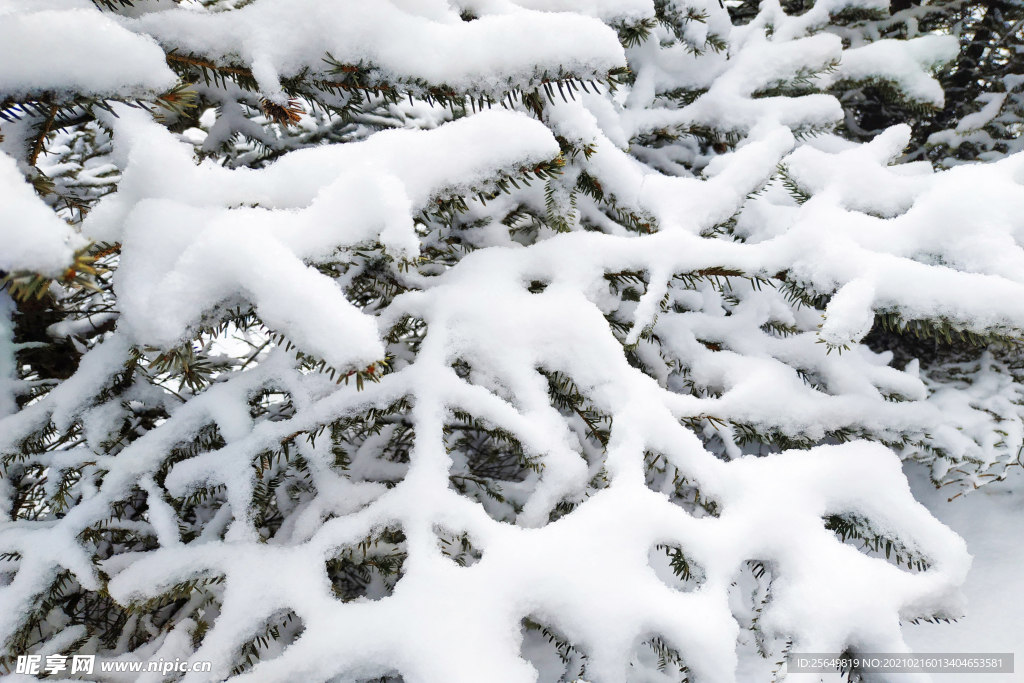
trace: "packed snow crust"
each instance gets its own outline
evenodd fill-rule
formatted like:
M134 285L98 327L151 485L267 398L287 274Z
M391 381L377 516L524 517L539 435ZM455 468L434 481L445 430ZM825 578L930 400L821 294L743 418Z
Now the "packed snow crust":
M587 654L587 681L627 681L639 642L660 637L679 653L696 680L731 683L747 630L735 613L732 586L751 561L770 569L771 599L761 605L758 628L777 645L804 652L907 651L900 620L957 616L971 559L964 542L913 498L899 456L996 465L1024 445L1019 385L991 355L959 372L975 381L943 382L859 345L879 314L943 321L979 333L1024 330L1024 157L945 171L893 163L910 137L901 125L860 146L821 132L841 118L839 103L825 93L774 97L769 91L799 78L875 78L898 84L917 100L942 103L928 68L950 54L947 40L882 41L844 51L837 35L808 35L831 11L867 3L821 2L799 18L769 0L749 25L733 28L719 2L673 4L705 13L679 36L660 24L651 40L624 50L608 22L652 18L654 2L560 0L556 3L265 0L217 13L192 4L116 18L75 2L49 2L44 12L10 0L0 6L0 38L80 18L97 26L58 59L23 67L0 41L0 88L159 93L173 84L159 48L250 67L264 95L280 98L283 78L324 70L324 57L378 68L381 78L497 95L560 74L601 80L628 59L637 80L630 86L550 99L543 112L490 110L287 153L259 169L197 162L189 135L174 135L142 109L116 105L100 121L111 132L118 185L74 231L35 196L12 157L0 156L0 269L60 274L82 240L119 244L116 329L86 350L74 375L19 410L9 298L0 293L0 452L8 453L45 428L83 430L72 446L30 456L50 473L51 495L65 472L77 472L66 514L44 521L0 521L0 552L15 553L13 578L0 588L0 642L12 636L60 571L124 604L155 599L182 582L224 576L217 619L196 647L197 621L182 617L139 648L100 656L213 661L212 673L186 673L184 683L225 680L241 647L284 610L303 624L293 643L233 681L363 680L397 673L411 683L534 682L537 670L521 655L527 616L555 630ZM101 396L137 354L167 352L248 305L284 343L268 344L194 395L137 380L117 402ZM496 501L458 491L449 475L462 457L446 430L463 413L513 437L536 468ZM393 595L343 602L333 593L325 563L392 527L404 533L407 555ZM406 462L381 458L389 432L365 440L340 469L325 425L404 402L415 437ZM262 536L251 504L264 475L253 463L286 443L302 457L309 488L296 499L277 497L286 520L270 538ZM361 308L346 299L346 273L325 273L331 264L378 244L406 290L384 305ZM157 549L94 561L81 535L111 519L111 507L135 492L147 499L146 520L125 525L156 539ZM435 239L419 218L459 193L468 197L461 220L467 253L451 266L424 272L415 263ZM857 551L824 525L832 516L858 517L922 562L916 572ZM611 426L606 445L595 445L583 416L553 407L547 375L565 375ZM705 127L731 132L737 144L713 155L695 145L639 146L641 135ZM679 547L703 576L698 588L682 592L659 578L649 557L656 546ZM103 447L135 404L161 405L168 417L114 455ZM174 502L220 487L225 501L186 543ZM561 178L496 193L499 184L557 158L566 144L591 151L568 159ZM545 228L527 245L501 220L520 208L565 221L564 233ZM348 377L393 355L389 374L360 388L304 366L290 345ZM798 442L854 441L757 455L744 443L741 425ZM289 395L295 412L277 420L252 417L250 401L269 390ZM570 191L585 172L616 208L647 222L630 232L591 195ZM438 548L441 533L464 534L483 557L461 567ZM168 454L213 425L225 445L171 461ZM414 354L388 334L410 319L428 331ZM685 486L696 486L715 514L677 504ZM822 312L771 282L786 282L829 301ZM631 272L644 282L629 300L608 283ZM705 91L689 104L669 105L663 93L681 88ZM99 34L126 59L108 60L91 45ZM730 43L725 51L687 49L716 35ZM994 421L1013 425L994 440Z

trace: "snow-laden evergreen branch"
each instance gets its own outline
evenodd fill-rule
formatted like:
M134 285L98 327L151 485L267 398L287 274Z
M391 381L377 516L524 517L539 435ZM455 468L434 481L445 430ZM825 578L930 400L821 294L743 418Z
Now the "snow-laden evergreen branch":
M940 35L845 45L821 26L864 3L823 2L801 15L768 1L743 24L717 2L618 0L383 2L48 2L45 8L0 0L0 36L41 26L67 50L1 45L0 248L0 438L0 634L9 658L27 652L91 652L103 660L186 659L214 664L181 680L365 680L398 674L408 681L533 681L545 647L560 675L603 683L672 673L679 680L732 681L743 652L905 651L900 620L958 618L969 559L964 542L912 498L900 456L932 463L934 479L976 486L1002 474L1024 444L1015 348L1024 323L1021 158L936 172L926 163L894 164L912 138L909 126L894 126L863 144L829 133L845 115L830 89L883 84L908 104L944 106L932 67L955 56L955 40ZM867 346L879 330L990 347L983 355L926 366ZM88 56L94 35L73 25L108 29L120 59Z

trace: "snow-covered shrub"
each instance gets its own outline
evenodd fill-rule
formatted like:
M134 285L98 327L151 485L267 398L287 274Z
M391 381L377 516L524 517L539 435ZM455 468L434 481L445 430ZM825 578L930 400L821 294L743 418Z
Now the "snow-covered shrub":
M769 671L784 651L904 650L899 621L956 617L969 558L963 542L912 498L898 454L931 462L938 482L954 467L972 483L1002 470L1024 440L1013 364L998 354L1024 327L1024 157L934 173L927 163L892 165L911 138L908 126L894 126L863 145L827 133L844 117L839 101L824 91L848 83L885 83L910 101L943 102L929 68L956 55L955 38L883 40L849 49L821 27L844 12L877 9L870 1L823 0L801 15L768 0L741 25L717 1L649 0L260 0L237 2L0 1L0 96L4 102L0 189L0 264L9 287L0 302L0 505L10 517L0 528L0 634L8 653L97 653L102 660L212 660L213 672L190 671L182 680L347 681L398 675L411 682L556 679L734 681L739 657L758 651ZM899 369L860 342L879 325L995 344L980 365L922 375L914 360Z
M944 63L935 65L935 76L945 94L944 100L910 97L886 77L840 82L829 89L843 104L845 117L838 131L848 138L865 141L895 123L912 122L915 132L903 158L909 160L927 159L942 167L982 160L991 161L1020 151L1024 100L1024 5L1017 2L991 2L987 0L942 0L930 3L917 0L892 0L888 6L846 8L832 15L830 25L823 29L838 35L853 48L868 47L870 53L875 42L889 43L892 38L916 38L938 34L954 36L961 48ZM758 3L752 0L734 0L730 11L738 18L749 16ZM788 0L782 4L788 11L814 13L819 9L806 10L804 0Z

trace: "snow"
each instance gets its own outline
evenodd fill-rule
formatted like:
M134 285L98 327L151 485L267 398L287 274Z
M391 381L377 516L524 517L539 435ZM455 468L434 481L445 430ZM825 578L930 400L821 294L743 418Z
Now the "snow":
M45 425L52 417L58 428L67 429L72 421L95 397L104 388L115 373L123 369L129 350L123 337L114 335L103 344L92 349L81 359L79 368L75 375L52 390L43 402L37 402L4 420L4 429L0 434L0 446L6 451L14 447L39 429L41 423Z
M1007 95L1006 93L987 93L978 97L978 101L985 103L983 108L978 112L964 116L957 124L955 131L961 134L979 129L989 123L994 117L998 115Z
M710 126L721 129L747 132L759 125L763 131L781 124L794 129L832 126L842 118L842 110L835 98L815 93L801 97L751 97L756 93L789 81L799 71L818 72L839 59L843 53L840 38L823 34L786 42L770 41L761 33L740 31L753 25L732 30L741 35L728 54L714 54L697 68L680 58L687 53L683 44L672 47L677 59L670 61L669 55L659 54L642 67L637 78L639 82L646 71L652 87L646 97L640 98L631 93L630 109L621 117L631 135L663 126ZM691 104L678 109L659 108L641 109L654 99L654 85L659 90L678 88L708 88L708 92Z
M931 70L956 58L959 52L959 43L956 37L943 35L928 35L906 40L878 40L869 44L844 51L842 61L832 74L818 79L823 87L847 79L855 82L867 78L880 78L895 83L899 90L911 99L940 108L944 106L945 100L941 86L931 75Z
M165 46L223 62L230 57L252 65L253 74L265 93L280 93L280 79L309 69L318 74L327 70L323 59L328 54L342 64L365 64L379 70L380 80L403 79L500 95L499 87L523 86L540 76L551 77L563 72L582 78L603 78L609 69L624 63L624 55L613 31L596 19L567 12L543 13L518 8L510 4L500 13L464 23L450 7L419 13L405 8L409 3L382 2L370 4L357 0L258 0L232 13L211 13L188 7L153 13L123 22L128 28L152 35Z
M903 629L908 644L917 652L947 652L1016 653L1015 674L985 674L984 680L996 683L1018 682L1024 680L1024 669L1019 662L1024 654L1024 635L1017 616L1024 607L1024 594L1019 581L1020 568L1024 562L1024 548L1018 541L1024 534L1024 502L1020 496L1024 482L1024 472L1018 467L1005 482L994 484L950 502L945 489L936 490L920 469L911 467L908 472L915 497L922 501L934 515L967 540L968 549L973 555L972 569L963 587L968 603L964 617L952 624L904 624ZM931 674L935 683L964 680L964 674Z
M44 273L53 276L60 274L70 265L74 248L82 244L68 225L59 219L37 196L31 185L26 181L14 159L0 150L0 270L11 272L26 270Z
M593 16L609 22L617 20L636 20L652 17L654 13L654 3L649 0L514 0L515 5L529 9L553 12L572 12L589 16ZM486 7L488 3L480 2L480 7ZM490 3L492 8L498 3Z
M972 329L1020 327L1024 321L1024 311L1016 308L1024 252L1015 239L1021 229L1019 210L1024 207L1024 193L1015 178L1020 161L1016 156L992 165L925 175L899 175L884 165L886 158L897 155L906 139L907 129L898 125L865 146L833 155L804 146L784 162L790 175L815 195L793 216L790 230L783 236L764 242L766 249L780 248L792 238L804 253L787 267L823 291L864 278L875 288L869 303L862 284L861 296L848 299L842 312L850 321L841 340L858 341L870 303L874 310L900 311L906 319L946 317ZM772 202L767 196L757 202Z
M420 248L411 217L442 191L468 191L476 184L482 185L500 169L518 166L528 168L558 155L557 145L547 129L521 115L493 110L425 134L403 131L386 132L358 145L323 147L296 153L261 171L229 171L209 162L195 166L191 149L148 120L144 113L121 108L113 126L123 132L117 154L125 163L120 192L100 204L84 224L84 233L98 240L123 242L123 260L115 286L120 293L122 321L139 342L168 348L211 307L233 301L240 289L255 303L264 322L288 331L294 342L338 368L364 367L384 357L374 321L350 304L335 283L303 262L329 260L336 249L379 239L396 259L414 259ZM486 140L490 151L480 154Z
M813 524L825 510L865 505L864 494L887 481L885 507L903 501L892 524L917 526L926 547L953 581L967 569L967 557L950 531L934 523L900 483L899 463L882 448L852 445L815 453L739 461L720 468L733 492L743 491L726 503L736 513L699 523L642 485L615 487L593 498L564 523L526 531L495 522L460 501L457 495L411 499L411 493L427 483L412 475L400 485L409 495L388 494L363 512L325 525L306 546L297 547L209 545L185 549L165 549L132 565L111 584L112 593L122 599L153 584L168 585L202 568L227 574L234 589L227 594L222 619L233 627L216 631L222 639L286 605L297 611L307 631L283 656L261 665L244 679L289 680L289 676L326 677L343 668L374 676L383 661L428 679L443 674L459 682L500 675L506 680L531 680L530 670L518 659L518 635L512 627L522 605L543 605L557 615L557 627L592 652L589 669L595 676L620 676L636 635L654 626L680 645L691 669L706 676L727 677L735 661L730 640L719 636L735 632L724 596L734 563L751 554L805 567L811 556L819 563L779 594L770 616L781 623L798 616L808 620L800 633L809 647L838 648L836 611L865 619L862 600L905 603L942 590L942 582L905 575L901 592L878 590L900 572L841 545L824 529L804 536L806 546L792 544L789 532L778 533L802 519ZM393 597L375 603L343 604L323 599L327 588L316 568L333 546L359 535L381 517L402 520L413 547L431 537L430 524L438 514L448 522L468 524L484 550L483 561L461 569L439 556L415 555ZM647 567L647 554L653 542L671 539L683 543L706 571L710 580L696 593L679 593L660 583ZM792 505L780 505L772 484L787 485L815 496L791 496ZM844 474L861 473L873 486L861 490L829 466L840 465ZM208 640L194 658L224 657L218 640ZM898 632L887 626L888 635L872 644L880 648L900 642ZM290 586L279 585L272 576L292 576ZM331 659L314 656L331 642ZM550 566L563 567L562 579L551 573ZM260 590L259 605L246 597ZM872 620L870 630L877 632L880 624ZM769 514L749 515L752 508Z
M83 93L89 95L107 93L123 95L141 94L146 91L164 91L174 86L178 79L167 66L163 52L153 39L130 31L118 25L112 17L99 11L88 1L26 2L22 0L3 0L0 4L0 94L5 96L41 93L47 91ZM95 64L104 64L98 70Z
M1024 443L1024 377L995 345L975 360L892 367L893 356L860 344L879 314L942 321L979 333L1024 331L1024 156L934 172L926 165L893 165L911 138L908 126L893 126L864 145L820 133L843 118L832 95L761 96L812 78L819 86L859 78L893 82L914 100L941 105L943 96L929 70L952 55L950 37L884 40L845 49L839 35L815 32L843 8L880 9L880 3L822 0L802 16L787 16L773 0L748 25L733 27L717 2L693 3L699 13L680 34L662 25L653 39L624 51L609 22L651 18L655 4L645 0L255 0L237 9L213 11L195 2L104 14L78 1L0 4L0 37L30 38L43 26L67 49L40 42L46 58L25 66L8 63L12 88L148 96L173 84L161 49L247 66L261 93L196 84L208 107L198 125L175 135L149 111L119 103L97 115L105 136L89 161L63 160L86 143L55 135L44 165L56 177L117 173L115 187L73 228L37 195L12 156L0 156L0 269L59 275L88 240L120 245L105 313L117 329L82 341L85 318L60 322L50 328L84 350L77 371L18 412L12 301L0 293L0 453L20 453L26 438L81 429L66 445L27 455L12 468L37 467L51 500L68 475L68 508L57 515L40 502L41 521L0 520L0 552L18 554L0 587L0 641L16 632L55 576L65 568L86 591L103 589L123 606L162 596L191 579L225 578L169 612L167 627L134 650L89 640L103 661L148 655L214 662L180 680L195 683L227 679L242 647L283 613L294 613L301 627L235 681L362 680L398 673L411 683L535 682L534 663L557 670L524 617L561 633L586 658L587 678L595 683L638 679L649 658L637 645L658 637L680 654L696 680L732 683L756 668L747 655L762 645L774 658L787 640L795 650L900 652L957 642L907 624L914 618L959 617L965 609L987 610L997 575L1018 560L1015 549L1000 557L983 515L991 514L1011 529L1018 499L985 494L1018 484L992 485L943 507L921 482L962 472L966 488L1005 464ZM413 97L437 85L496 96L566 74L601 81L628 59L636 82L549 99L539 112L510 99L511 110L380 102L369 97L334 119L303 102L299 126L288 130L256 117L261 98L284 99L283 79L326 75L325 56L371 69L371 78L409 86ZM401 529L404 564L392 592L380 580L357 599L342 600L325 569L339 554L377 545L384 529ZM460 487L471 449L455 435L467 414L497 437L514 440L521 476L500 483L500 497ZM825 523L831 516L862 519L919 564L913 570L844 543ZM175 387L155 356L177 347L220 362L205 386ZM701 579L685 590L660 576L650 557L661 545L681 548ZM975 629L969 610L961 647L1018 646L1005 623ZM99 557L87 531L114 527L147 543ZM439 545L439 538L465 535L482 557L461 567ZM344 374L389 365L366 383L339 384L318 362ZM111 507L144 495L147 507L130 519L111 519ZM569 381L582 398L568 407L553 402L556 377ZM250 153L235 134L271 141L272 160ZM433 216L447 199L465 196L465 212ZM282 521L271 529L256 498L271 500ZM537 179L539 164L562 163L563 175ZM253 310L260 323L249 330L231 312ZM5 506L25 481L2 479ZM707 90L677 105L667 90ZM54 613L47 637L70 638ZM713 34L729 46L720 53L705 44ZM393 332L414 320L426 333ZM245 338L240 351L216 331Z
M1024 606L1024 593L1015 579L1024 557L1020 544L1012 541L1022 535L1022 503L1019 495L1024 478L1019 467L1007 481L989 485L969 495L948 502L948 489L936 489L931 482L926 469L909 463L905 468L914 496L926 506L930 512L964 538L973 560L963 591L967 600L964 616L951 623L902 623L902 629L906 642L914 653L1014 653L1018 661L1024 649L1024 637L1016 616ZM756 683L772 676L774 664L749 651L740 661L739 683ZM1009 683L1024 680L1024 675L1017 660L1014 674L987 673L975 679L968 674L930 674L929 678L936 683L975 680ZM799 676L792 674L784 680L799 681L803 678L839 683L840 677Z

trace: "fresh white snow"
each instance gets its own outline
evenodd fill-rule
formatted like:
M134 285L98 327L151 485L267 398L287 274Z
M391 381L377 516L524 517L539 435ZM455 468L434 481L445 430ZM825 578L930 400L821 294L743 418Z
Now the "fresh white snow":
M172 657L213 662L213 673L189 672L183 683L222 680L231 674L241 648L279 614L292 610L305 630L233 681L362 680L398 672L410 683L531 682L561 665L521 620L537 619L586 654L587 681L661 680L637 644L659 638L680 655L697 681L763 681L786 641L801 651L1011 650L1023 643L1008 618L1024 591L1002 588L1020 572L1020 478L947 502L926 481L961 474L969 487L1019 454L1024 442L1023 388L1009 363L992 353L955 365L898 368L860 343L881 314L1015 336L1024 330L1024 155L948 170L895 162L911 139L908 125L894 126L862 145L828 134L844 113L832 95L763 96L796 80L877 79L898 86L915 103L943 104L931 68L955 55L956 39L935 35L854 45L817 30L842 8L880 9L885 3L823 0L799 17L766 0L751 23L734 27L718 1L671 3L702 18L651 26L649 40L624 49L609 22L650 20L655 3L637 0L516 1L259 0L225 12L187 3L105 14L86 2L0 0L0 96L38 91L152 98L176 84L164 54L251 72L261 93L195 84L210 99L197 127L175 135L145 108L114 103L90 132L111 147L89 163L97 186L117 185L76 225L39 198L15 157L32 131L22 121L0 156L0 269L61 277L77 248L117 243L116 329L84 344L72 323L51 328L84 350L77 372L19 410L11 300L0 293L0 453L15 453L44 430L82 430L69 446L28 455L52 500L67 474L68 510L40 521L0 521L0 552L11 553L0 595L0 641L15 633L60 570L125 605L158 598L184 582L224 575L215 618L197 643L199 600L134 651L88 642L104 659ZM160 383L152 358L180 351L249 307L264 327L250 358L225 365L202 391ZM296 128L272 138L252 111L288 104L288 78L331 79L355 73L369 77L348 143L321 144L313 135L339 125L309 103L296 103ZM466 415L516 443L530 467L497 496L465 495L449 475L466 460L451 427ZM402 529L407 557L393 595L337 600L325 563L392 528ZM860 551L824 526L834 515L863 520L919 565L912 569ZM106 525L155 539L155 549L97 557L82 538ZM269 492L284 520L268 539L253 500L298 462L304 487ZM666 581L650 558L661 546L680 547L701 579L692 586ZM276 158L251 168L217 159L240 133L266 142ZM603 441L581 408L552 405L552 377L566 377L610 431ZM353 303L352 288L371 258L395 294ZM387 417L339 463L334 426ZM58 181L73 168L60 162L77 142L63 130L38 163ZM410 100L449 88L480 97L463 113ZM463 534L483 557L462 567L440 550L439 536ZM148 501L144 518L112 521L111 508L136 492ZM218 495L207 519L183 520L181 503ZM410 103L373 100L368 91L385 85L408 89ZM255 407L269 394L287 397L290 412L271 417ZM609 72L628 62L636 80L613 91ZM827 443L810 449L758 448L748 433L783 444ZM405 426L415 434L402 457L384 457ZM960 616L958 626L909 626L910 619ZM413 348L401 327L411 320L428 330ZM217 447L184 447L215 427ZM664 96L675 88L698 92L687 104ZM457 221L444 214L456 195L466 196ZM403 129L372 132L373 122L403 120ZM12 505L12 485L0 479L0 504ZM66 645L82 634L70 629L49 634ZM142 407L160 414L141 429ZM723 137L700 146L703 129ZM532 88L544 107L525 105ZM640 144L658 134L673 144Z

